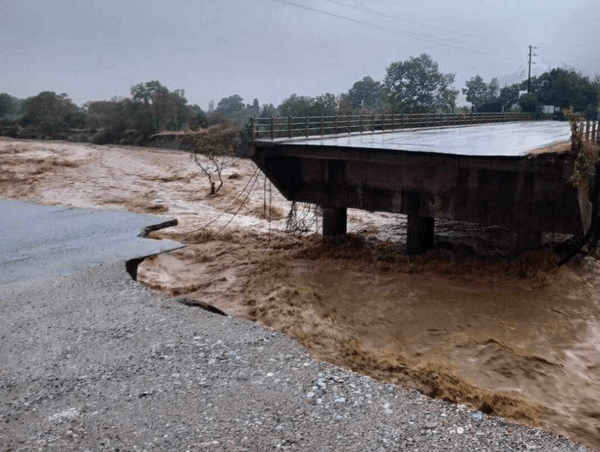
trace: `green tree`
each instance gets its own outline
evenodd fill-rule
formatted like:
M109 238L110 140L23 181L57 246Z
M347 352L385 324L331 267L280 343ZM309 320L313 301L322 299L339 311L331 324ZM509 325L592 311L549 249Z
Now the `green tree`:
M499 96L500 91L500 87L499 82L497 78L492 78L489 85L488 86L488 95L489 99L493 99Z
M189 118L186 106L187 101L183 90L177 90L171 92L157 80L144 83L140 83L131 87L131 102L126 104L128 110L128 114L133 123L133 127L141 132L145 138L161 130L177 130L183 128Z
M0 93L0 117L15 116L18 114L19 103L18 99L6 93Z
M472 104L474 111L478 111L479 106L485 102L489 100L489 89L487 84L483 80L481 76L477 75L465 83L467 88L463 88L462 91L466 96L466 100Z
M262 118L269 118L272 116L274 117L278 115L278 112L277 107L276 109L272 103L270 104L263 104L259 116Z
M81 125L81 118L79 114L79 107L73 103L66 93L58 95L55 92L45 91L36 96L26 99L23 105L24 115L20 123L25 126L36 126L45 137L58 138L70 127Z
M90 101L83 105L88 113L88 126L93 129L106 128L108 127L117 129L119 124L124 123L125 119L122 114L123 110L119 108L119 99L112 99L114 100L102 101Z
M181 89L176 89L175 91L169 94L169 102L168 111L171 113L167 121L166 128L172 131L183 129L188 124L191 117L189 110L187 107L187 100L185 97L185 91Z
M248 104L246 107L247 113L248 113L252 116L257 117L260 113L260 106L259 102L257 98L255 98L252 105Z
M538 98L535 94L523 94L518 101L520 107L523 112L527 112L536 113L539 105L540 105Z
M572 68L556 68L543 74L535 79L534 88L531 92L536 94L542 104L558 106L562 108L566 108L572 106L575 112L583 112L597 109L600 96L598 89L589 78L576 71Z
M208 124L208 119L206 113L196 104L191 105L187 105L186 107L188 111L189 125L192 130L196 130L200 128L205 128Z
M296 94L292 94L291 96L283 100L281 104L277 108L280 115L285 116L299 117L306 116L310 116L312 113L312 107L314 100L313 98L306 96L299 96Z
M230 119L234 119L242 113L246 108L242 97L236 94L231 96L223 98L218 102L216 110L222 113Z
M310 116L334 116L336 112L336 98L334 94L330 93L325 93L314 98L310 111Z
M366 76L362 80L355 82L348 92L348 97L354 109L359 109L365 107L373 107L380 103L382 96L383 86L381 82L373 80L370 76Z
M387 92L394 112L423 112L440 110L448 112L453 111L458 91L453 90L451 86L455 79L455 75L451 73L443 74L439 69L439 65L428 54L422 54L418 57L412 57L407 61L393 63L388 67L384 83Z
M88 116L88 126L92 129L102 129L93 137L93 142L97 144L104 144L116 142L124 131L131 129L137 129L136 118L133 114L140 106L135 104L128 98L122 98L114 97L110 100L106 101L90 101L83 106L87 110Z
M352 113L353 104L348 94L343 92L337 99L336 104L336 113L340 115L347 115Z
M277 108L280 115L285 116L299 117L308 116L333 116L336 114L337 102L336 96L331 93L326 93L315 97L305 96L300 96L293 94L282 102Z
M493 78L489 84L486 84L481 77L481 76L477 75L466 82L466 88L461 89L464 95L465 93L467 101L473 103L473 111L482 112L498 112L502 111L502 102L499 96L500 92L499 83L497 78Z
M519 88L518 84L514 84L509 86L506 86L500 90L499 99L501 106L501 111L505 112L510 111L513 106L518 103L519 95Z

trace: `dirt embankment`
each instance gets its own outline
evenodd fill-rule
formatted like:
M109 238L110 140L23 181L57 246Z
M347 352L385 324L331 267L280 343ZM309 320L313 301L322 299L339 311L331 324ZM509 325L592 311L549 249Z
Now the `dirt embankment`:
M3 196L49 203L64 203L79 206L103 205L139 211L164 213L180 219L178 228L151 233L156 237L181 239L191 244L183 249L144 260L138 271L138 279L168 296L201 300L231 314L263 322L294 337L318 357L385 380L416 388L431 396L462 403L521 422L543 426L600 449L600 434L597 428L600 381L598 349L600 342L600 317L597 262L588 258L558 270L551 254L540 253L512 264L497 262L508 239L504 230L447 222L437 222L437 250L429 257L413 259L404 258L405 216L349 211L350 240L324 244L318 236L296 237L282 233L289 204L267 184L250 161L233 161L225 173L226 183L217 196L207 196L208 184L186 153L145 149L0 140L0 186ZM271 222L264 220L271 211Z

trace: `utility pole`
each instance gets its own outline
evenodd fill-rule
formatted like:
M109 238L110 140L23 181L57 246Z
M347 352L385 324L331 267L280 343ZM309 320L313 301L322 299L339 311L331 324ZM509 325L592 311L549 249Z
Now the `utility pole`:
M527 91L529 95L531 92L531 74L532 56L532 49L536 48L531 45L529 45L529 63L528 80Z

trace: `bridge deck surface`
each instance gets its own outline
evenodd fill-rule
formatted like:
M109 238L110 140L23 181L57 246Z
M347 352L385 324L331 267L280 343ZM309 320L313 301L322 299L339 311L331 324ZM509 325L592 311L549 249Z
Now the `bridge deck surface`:
M504 123L419 129L405 129L401 131L356 134L328 136L312 138L277 139L273 141L282 144L292 144L316 146L334 146L438 153L471 156L523 156L533 150L547 147L562 142L567 142L572 138L569 122L549 121L528 121L525 122Z

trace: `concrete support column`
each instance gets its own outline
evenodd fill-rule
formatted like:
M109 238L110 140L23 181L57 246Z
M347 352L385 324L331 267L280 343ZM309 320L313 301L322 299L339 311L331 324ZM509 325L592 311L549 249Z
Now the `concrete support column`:
M513 231L511 234L511 240L509 254L509 259L513 259L528 251L531 251L542 247L542 231L535 231L524 229L517 231Z
M434 248L434 218L428 217L419 217L415 215L408 215L407 234L407 255L417 255Z
M337 207L323 206L323 236L328 236L345 235L347 231L347 207Z

